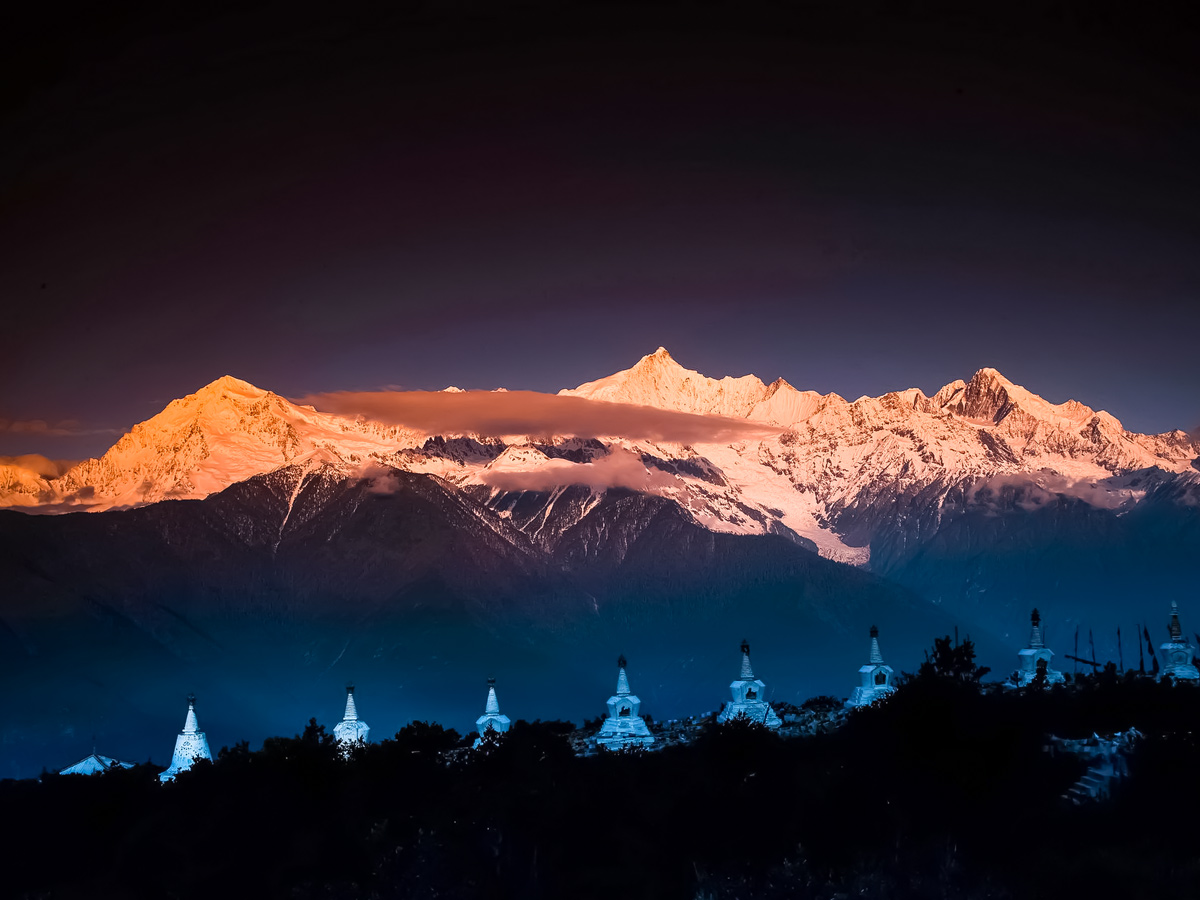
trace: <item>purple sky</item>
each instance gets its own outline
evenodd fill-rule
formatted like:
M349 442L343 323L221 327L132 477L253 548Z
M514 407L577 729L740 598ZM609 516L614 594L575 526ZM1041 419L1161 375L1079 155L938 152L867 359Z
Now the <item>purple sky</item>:
M416 19L366 16L349 24L267 10L179 21L157 12L54 25L30 19L22 51L6 59L0 105L0 289L6 325L0 369L0 450L69 458L101 453L118 432L224 373L286 395L378 388L503 387L551 391L612 373L664 344L682 364L714 376L749 373L851 398L915 385L928 392L988 364L1056 403L1074 397L1144 432L1200 426L1200 99L1200 85L1184 63L1190 34L1179 23L1121 18L955 20L744 13L735 21L670 6L651 13L602 3L568 18L552 5L521 20L466 4ZM68 434L31 433L10 423L39 419Z

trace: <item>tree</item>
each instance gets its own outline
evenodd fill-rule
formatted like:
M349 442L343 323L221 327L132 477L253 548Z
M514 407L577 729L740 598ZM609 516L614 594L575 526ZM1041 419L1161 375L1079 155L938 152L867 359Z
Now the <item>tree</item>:
M844 707L844 701L830 695L819 695L805 700L802 705L801 709L819 713L839 710ZM776 710L779 711L782 704L776 704Z
M1046 667L1044 666L1037 666L1035 672L1034 676L1029 686L1036 689L1045 689L1049 684Z
M327 747L332 745L336 740L333 735L327 733L324 725L317 723L314 716L306 726L300 740L307 744L316 747Z
M400 750L428 755L436 755L451 749L459 743L461 736L453 729L445 729L441 724L424 721L414 721L402 728L395 736L395 740Z
M926 680L937 678L952 680L957 682L977 685L983 676L990 672L990 667L979 667L975 662L975 653L974 644L968 636L960 642L956 634L953 639L948 635L935 639L932 657L926 650L925 659L918 670L917 678Z
M487 756L496 751L499 747L503 739L503 735L497 731L490 721L474 746L474 752Z

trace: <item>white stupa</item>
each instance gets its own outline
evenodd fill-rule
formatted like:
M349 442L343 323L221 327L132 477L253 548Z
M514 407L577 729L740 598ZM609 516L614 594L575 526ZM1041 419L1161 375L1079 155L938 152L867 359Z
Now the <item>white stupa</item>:
M866 706L892 693L895 689L893 682L894 670L886 664L880 650L878 639L878 628L874 625L870 629L870 649L868 663L860 667L859 671L861 682L847 702L847 706L852 707Z
M84 759L59 771L59 775L69 775L73 774L86 775L92 775L115 769L128 769L134 767L134 763L122 761L97 754L93 753Z
M625 669L627 660L622 654L617 661L619 670L616 693L607 700L609 714L603 723L596 740L597 744L613 750L628 746L649 745L654 742L654 737L639 714L641 701L637 696L631 693Z
M1064 674L1049 667L1054 653L1045 647L1040 625L1040 615L1036 607L1031 613L1031 635L1028 647L1019 651L1019 668L1016 673L1019 686L1023 687L1032 683L1040 670L1044 671L1048 685L1064 682Z
M183 730L177 735L171 766L159 775L160 781L165 782L172 781L178 773L190 769L196 759L212 759L208 743L205 734L199 730L194 705L196 696L188 695L188 709Z
M722 724L741 716L752 722L771 728L779 728L783 722L764 699L765 685L763 681L754 677L750 661L750 649L747 641L743 640L741 644L742 659L739 677L730 684L732 702L728 702L716 720Z
M1195 682L1200 680L1200 672L1194 663L1194 651L1189 641L1184 637L1179 620L1177 602L1172 600L1169 624L1169 640L1159 646L1165 663L1160 675L1160 679L1169 675L1173 680Z
M345 711L343 720L334 727L334 736L340 747L345 750L362 743L367 743L370 727L358 717L354 695L355 687L352 683L346 686L347 696Z
M476 725L479 736L476 740L474 746L479 746L481 740L489 729L498 734L503 734L510 728L511 720L505 715L501 714L495 687L495 677L488 677L488 695L484 713L476 721Z

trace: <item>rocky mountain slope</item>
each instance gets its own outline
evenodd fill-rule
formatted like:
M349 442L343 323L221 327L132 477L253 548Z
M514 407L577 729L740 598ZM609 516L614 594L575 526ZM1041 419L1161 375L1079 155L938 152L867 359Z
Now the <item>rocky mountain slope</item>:
M584 560L593 552L583 535L615 528L614 509L635 515L628 493L660 500L706 532L780 536L834 560L864 565L935 593L930 598L999 626L1032 602L1054 603L1055 595L1038 583L1004 581L975 538L981 529L1032 552L1116 532L1111 523L1152 499L1155 514L1128 519L1179 523L1158 546L1187 548L1191 513L1200 495L1200 446L1182 431L1150 436L1126 431L1115 417L1073 400L1054 405L987 367L928 396L914 388L853 400L798 390L781 379L767 385L754 376L714 379L683 367L661 348L622 372L561 392L562 396L630 411L640 421L647 409L749 422L755 426L737 440L670 442L636 434L431 434L402 421L378 422L318 411L226 376L135 427L100 459L85 461L55 479L10 467L0 472L0 503L43 512L126 508L172 499L199 499L252 476L329 464L348 477L371 480L390 471L429 475L520 533L538 552ZM1089 601L1081 595L1067 603L1076 618ZM1137 561L1115 549L1134 581ZM937 572L921 567L936 555Z

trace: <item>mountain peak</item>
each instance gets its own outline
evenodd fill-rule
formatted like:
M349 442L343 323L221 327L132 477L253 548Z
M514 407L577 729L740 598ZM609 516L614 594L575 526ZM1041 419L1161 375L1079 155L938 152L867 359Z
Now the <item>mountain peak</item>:
M216 397L223 395L234 395L238 397L257 399L266 396L268 392L255 386L250 383L230 375L223 375L196 391L192 396L202 398Z
M766 386L754 375L714 379L680 365L663 346L641 359L630 368L570 390L562 390L559 394L580 396L595 400L626 403L707 415L718 415L745 418L766 393Z
M970 382L997 382L1005 386L1013 386L1013 382L1008 379L998 370L992 367L983 367L976 371Z
M981 424L999 425L1016 411L1023 420L1040 422L1055 428L1074 430L1081 428L1098 415L1095 410L1073 399L1060 404L1054 404L1008 379L995 368L985 367L978 370L968 382L956 381L943 387L934 397L934 403L947 411ZM1106 413L1099 413L1105 422L1120 430L1120 423Z
M660 346L654 353L643 356L633 368L655 366L670 366L678 368L682 368L676 360L674 359L666 348Z

